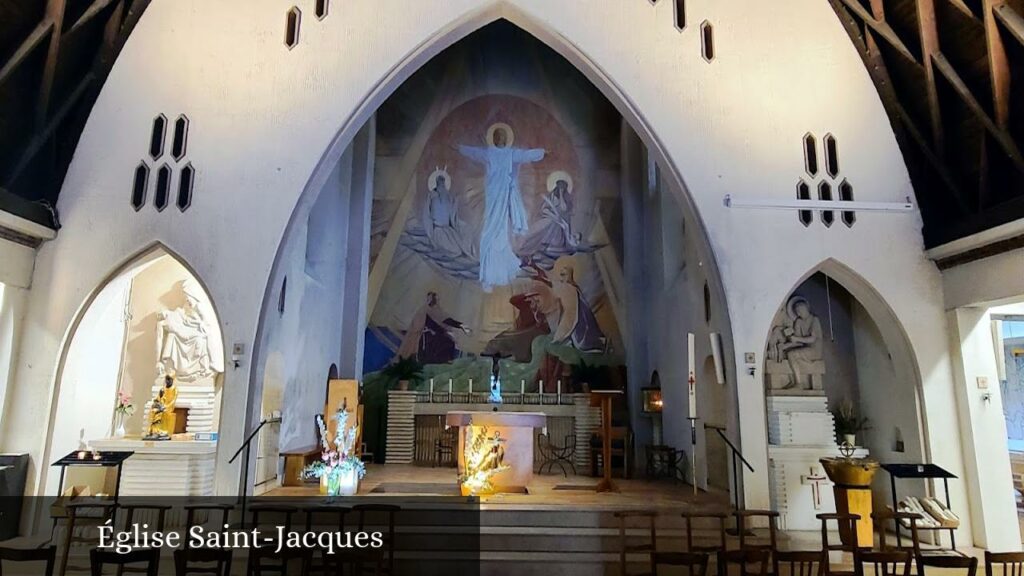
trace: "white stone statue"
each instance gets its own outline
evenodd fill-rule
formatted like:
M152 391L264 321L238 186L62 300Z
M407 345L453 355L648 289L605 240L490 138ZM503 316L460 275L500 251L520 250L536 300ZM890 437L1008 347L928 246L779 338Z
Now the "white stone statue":
M222 359L216 358L211 354L211 343L209 337L209 325L199 308L199 303L203 295L202 289L195 280L187 279L181 283L180 288L184 296L184 306L171 310L160 311L157 326L157 371L159 379L172 370L179 382L191 382L223 372Z
M821 376L825 373L823 359L823 333L820 321L811 311L806 298L795 294L787 303L784 316L778 317L771 331L766 352L767 365L766 372L771 376L770 387L774 390L787 390L797 388L804 390L823 391Z

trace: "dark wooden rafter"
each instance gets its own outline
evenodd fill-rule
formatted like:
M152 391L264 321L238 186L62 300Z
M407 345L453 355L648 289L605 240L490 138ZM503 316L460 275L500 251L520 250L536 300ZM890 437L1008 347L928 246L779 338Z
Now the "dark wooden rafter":
M961 0L829 0L865 62L889 115L910 170L919 204L925 217L925 239L928 246L938 245L1024 216L1020 199L1024 197L1024 161L1022 135L1011 126L1024 116L1024 103L1014 96L1013 84L1024 85L1024 62L1013 62L1013 47L1024 51L1024 0L983 0L968 3ZM979 60L971 37L980 35L982 29L984 58Z
M41 19L7 59L0 62L0 91L5 90L21 103L20 109L32 108L31 130L17 135L16 155L0 164L0 188L13 192L1 207L17 213L17 207L10 204L11 197L54 204L70 161L70 150L74 149L88 114L121 48L151 0L94 0L79 13L71 11L68 0L45 0L46 4ZM82 50L90 50L91 64L84 66L63 64L64 52L80 63ZM26 217L38 220L38 210L26 210ZM41 223L56 227L56 214L52 213L51 221ZM25 84L24 78L35 79L35 84ZM0 109L0 124L4 119L2 115L9 111ZM4 2L16 2L20 0L0 0L0 9ZM19 77L22 84L13 85Z

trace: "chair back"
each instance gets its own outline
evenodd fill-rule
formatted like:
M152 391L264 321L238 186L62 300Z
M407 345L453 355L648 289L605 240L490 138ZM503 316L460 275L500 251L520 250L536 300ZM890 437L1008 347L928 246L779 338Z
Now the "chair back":
M908 548L899 545L893 546L888 543L887 538L887 529L890 525L894 530L898 527L909 528L911 535L911 544L910 548L917 557L921 552L918 527L917 523L921 517L919 514L910 512L894 512L887 510L882 512L872 513L872 517L879 535L879 547L881 550L894 549L901 549Z
M993 568L997 566L1001 567L1001 572L1002 576L1024 576L1024 552L996 553L985 551L985 568L986 576L995 576Z
M157 576L159 570L160 548L136 549L124 554L119 553L113 550L95 548L90 551L90 563L92 576L103 576L103 566L109 565L122 566L129 564L146 563L146 576Z
M383 515L387 530L382 535L383 546L382 550L387 560L387 574L394 574L395 532L396 515L401 511L401 507L396 505L382 504L359 504L352 507L351 511L357 514L358 522L358 529L361 533L366 530L367 517L372 514Z
M56 553L56 546L52 545L44 548L23 549L15 548L0 547L0 576L3 574L3 564L5 561L14 563L29 562L45 562L45 576L53 576Z
M645 552L649 554L650 560L650 573L656 573L655 559L657 536L655 522L658 512L651 510L629 510L615 512L614 517L618 520L620 545L620 575L627 576L627 555L631 553ZM631 523L631 519L639 519L639 523L647 528L649 535L649 539L646 543L636 544L627 543L626 534L627 524Z
M909 576L913 555L910 550L889 550L883 551L857 550L854 555L855 563L855 571L858 576L864 576L866 572L864 567L869 565L874 576Z
M698 510L681 513L685 523L687 551L692 552L710 552L715 553L726 549L726 521L728 517L728 513L724 511ZM715 544L709 545L694 544L694 532L693 523L698 520L710 520L716 523L718 528L717 541Z
M313 548L283 546L278 552L272 545L258 548L254 547L249 550L250 558L250 572L252 576L262 576L265 570L279 575L289 573L289 566L294 561L298 561L300 567L299 574L309 574ZM271 559L280 561L279 563L265 564L263 560L271 560Z
M774 552L777 548L777 519L779 515L778 511L768 510L737 510L732 513L737 519L737 523L739 538L740 549L768 550ZM769 533L769 544L764 544L754 543L750 542L750 536L747 532L748 521L757 518L763 518L767 521Z
M232 550L215 548L183 548L174 551L175 571L176 576L185 576L191 572L201 572L205 574L214 574L218 576L230 576L232 563ZM215 568L211 566L191 566L195 564L216 564Z
M709 560L709 554L705 552L670 552L664 553L652 552L652 565L651 572L652 576L657 576L659 566L669 566L686 567L690 576L706 576Z
M925 576L927 568L934 568L957 571L956 576L976 576L978 565L978 559L974 557L945 555L941 556L935 555L920 555L916 557L918 576ZM947 576L947 571L942 573Z
M787 574L791 576L821 576L824 572L824 567L827 562L826 557L827 552L823 551L776 551L774 560L777 567L776 576L780 574L778 570L784 567Z
M741 549L735 550L725 550L718 552L718 568L719 576L730 576L730 566L737 566L739 570L739 576L766 576L768 572L768 566L772 555L770 550L766 549L749 548Z

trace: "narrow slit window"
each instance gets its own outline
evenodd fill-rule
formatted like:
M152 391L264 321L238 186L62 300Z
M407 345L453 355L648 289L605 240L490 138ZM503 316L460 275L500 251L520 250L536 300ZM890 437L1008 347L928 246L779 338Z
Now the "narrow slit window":
M287 277L285 277L282 282L281 289L279 294L278 305L278 309L279 315L283 315L285 311L286 304L287 284Z
M797 200L810 200L810 189L807 183L802 180L797 184ZM805 227L809 227L813 220L813 214L811 210L798 210L798 219Z
M171 169L166 163L158 169L157 173L156 188L154 196L154 205L158 211L163 211L168 205L170 195Z
M836 139L832 134L828 134L824 137L823 142L825 151L826 169L827 173L833 178L837 177L840 169L839 165L837 143Z
M297 45L299 41L299 37L301 22L301 12L298 7L293 7L287 12L286 19L286 31L285 44L290 49Z
M686 25L686 21L685 0L674 0L674 13L675 27L680 31L684 30Z
M192 202L193 189L195 170L191 164L188 164L181 169L179 178L178 191L176 205L182 213L189 208Z
M323 20L327 16L329 9L329 0L316 0L315 5L315 14L318 20Z
M149 150L150 157L154 160L158 159L163 155L165 142L167 119L162 113L154 119L152 128L150 145Z
M174 126L172 148L171 152L174 159L178 161L182 160L186 154L188 134L189 122L188 118L184 115L180 115L175 121Z
M854 202L854 193L852 185L846 180L845 179L839 186L839 200L846 202ZM846 226L851 228L856 222L856 213L852 210L845 210L841 212L841 219Z
M701 25L701 42L702 56L706 61L711 62L715 57L715 50L713 28L712 24L706 20Z
M833 201L832 186L827 182L824 181L819 184L818 190L819 200L824 201ZM831 210L822 210L820 215L822 222L826 227L830 227L834 222L835 212Z
M818 174L818 166L817 145L815 137L809 133L804 136L805 167L807 174L813 178Z
M134 210L139 211L145 205L147 193L149 173L149 169L145 162L141 162L135 170L133 180L131 200L131 204Z

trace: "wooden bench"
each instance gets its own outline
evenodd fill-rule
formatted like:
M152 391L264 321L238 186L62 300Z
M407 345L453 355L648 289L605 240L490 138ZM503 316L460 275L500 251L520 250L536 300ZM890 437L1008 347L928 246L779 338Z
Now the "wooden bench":
M321 457L321 447L318 445L307 445L294 450L281 451L279 455L285 458L284 474L282 482L282 486L301 486L305 484L305 480L302 475L303 469L309 464Z

